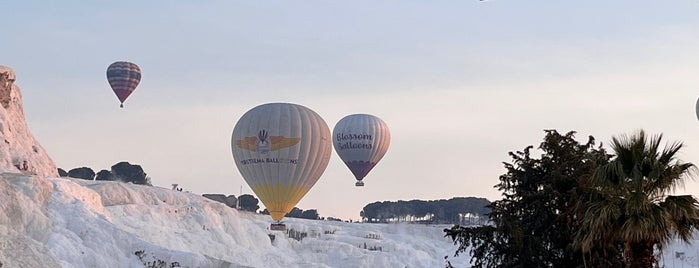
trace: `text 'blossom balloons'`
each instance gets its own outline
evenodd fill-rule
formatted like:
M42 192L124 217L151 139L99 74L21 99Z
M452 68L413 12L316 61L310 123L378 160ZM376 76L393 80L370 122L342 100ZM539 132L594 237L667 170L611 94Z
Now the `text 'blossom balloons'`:
M118 98L121 104L120 105L123 109L123 103L136 88L140 82L141 78L141 69L135 64L130 62L120 61L110 64L106 72L108 81L112 89Z
M318 180L328 165L331 152L330 130L324 120L316 113L310 109L300 105L285 103L269 103L255 107L244 114L235 125L231 141L232 153L238 169L245 180L269 212L271 217L276 221L280 221L302 198Z
M363 179L383 157L387 151L390 143L390 132L385 122L376 116L365 114L354 114L342 118L335 126L333 130L333 143L335 150L351 171L357 180L355 186L364 186Z

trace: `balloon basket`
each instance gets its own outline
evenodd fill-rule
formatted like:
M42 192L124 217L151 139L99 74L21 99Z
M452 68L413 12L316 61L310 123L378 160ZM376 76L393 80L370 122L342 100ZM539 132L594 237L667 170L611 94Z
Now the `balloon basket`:
M355 183L355 186L359 187L364 186L364 183L361 181L359 181Z
M270 230L279 231L286 231L287 229L285 224L281 223L272 223L270 226Z

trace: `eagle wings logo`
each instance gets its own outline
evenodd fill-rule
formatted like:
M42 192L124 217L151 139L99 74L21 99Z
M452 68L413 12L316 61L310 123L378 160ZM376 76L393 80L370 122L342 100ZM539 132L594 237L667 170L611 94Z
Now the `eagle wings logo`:
M241 139L236 141L236 145L240 148L251 151L258 152L265 154L271 151L275 151L284 148L290 147L299 143L302 138L289 138L282 136L269 136L266 130L262 129L264 130L260 130L257 136L252 136Z

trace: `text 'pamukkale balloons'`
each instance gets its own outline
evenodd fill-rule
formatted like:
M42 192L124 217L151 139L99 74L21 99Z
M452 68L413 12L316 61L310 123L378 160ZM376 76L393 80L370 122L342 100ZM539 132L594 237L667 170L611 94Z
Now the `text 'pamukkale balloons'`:
M318 180L326 168L328 164L332 150L330 132L326 123L318 114L306 107L300 105L285 103L270 103L257 106L245 113L239 120L233 130L231 143L232 151L237 167L247 183L265 206L274 220L278 222L293 208Z
M354 175L357 181L355 186L364 186L363 179L381 159L387 151L390 143L390 132L385 122L376 116L365 114L354 114L342 118L335 126L333 132L333 144L336 152L349 168Z
M135 64L130 62L120 61L110 64L106 72L108 81L112 89L117 96L120 102L120 107L123 108L123 102L129 97L139 84L141 79L141 69Z

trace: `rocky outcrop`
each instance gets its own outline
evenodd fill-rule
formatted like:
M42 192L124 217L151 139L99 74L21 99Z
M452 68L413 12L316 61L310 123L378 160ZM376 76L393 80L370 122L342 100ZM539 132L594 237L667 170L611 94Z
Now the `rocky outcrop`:
M14 84L16 77L14 72L11 68L0 65L0 172L5 173L17 173L32 174L44 177L58 177L58 172L55 164L31 133L26 123L22 102L22 97L19 87Z

